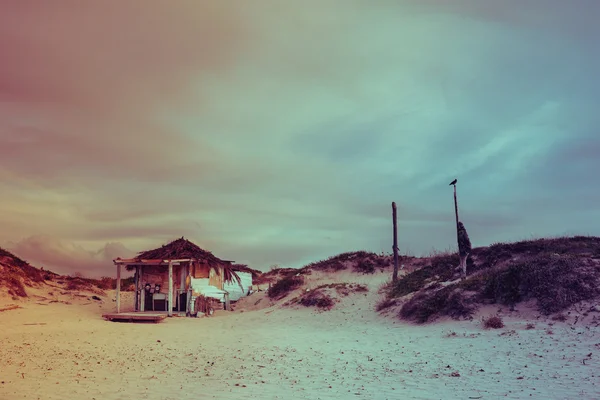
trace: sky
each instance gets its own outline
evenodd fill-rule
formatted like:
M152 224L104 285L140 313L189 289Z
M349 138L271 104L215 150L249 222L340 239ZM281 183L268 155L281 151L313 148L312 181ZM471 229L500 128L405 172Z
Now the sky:
M283 1L107 0L103 2L3 0L0 23L0 245L35 265L61 273L80 272L88 276L115 275L112 258L131 256L183 236L218 256L266 271L270 266L296 267L346 251L365 250L390 253L392 249L391 201L398 203L399 252L418 256L456 248L452 179L458 178L459 213L475 247L498 242L567 234L600 235L600 131L600 47L595 43L600 35L599 0L469 0Z

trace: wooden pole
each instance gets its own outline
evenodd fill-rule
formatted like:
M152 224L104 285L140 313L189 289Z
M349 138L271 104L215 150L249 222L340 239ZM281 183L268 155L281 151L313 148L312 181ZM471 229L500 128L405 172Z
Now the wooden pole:
M456 188L456 181L453 185L454 187L454 197L455 213L455 217L457 237L457 242L459 257L460 262L459 265L461 272L461 279L466 279L466 262L468 255L464 256L461 256L460 238L459 225L459 221L457 201Z
M172 261L169 261L168 268L168 284L169 288L168 297L168 316L172 318L173 312L172 314L173 294L173 265Z
M399 259L398 254L398 249L397 226L397 212L396 203L392 201L393 228L393 246L394 264L394 268L393 272L392 281L395 282L398 280L398 263Z
M139 310L139 270L140 266L136 266L135 274L134 276L135 296L134 302L135 302L134 306L134 310L137 311Z
M142 278L143 278L143 273L144 267L140 265L140 279L139 277L140 283L140 289L141 294L140 303L140 311L144 312L145 310L145 301L146 296L145 285Z
M457 243L458 245L459 231L459 224L458 226L459 220L457 202L456 188L456 184L454 184L454 199L455 211L456 225L457 239Z
M120 299L121 279L121 265L119 262L117 265L117 269L116 290L116 303L117 313L120 313Z

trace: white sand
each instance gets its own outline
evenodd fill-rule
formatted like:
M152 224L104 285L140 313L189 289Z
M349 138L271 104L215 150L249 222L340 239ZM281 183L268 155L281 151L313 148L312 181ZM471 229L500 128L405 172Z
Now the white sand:
M371 293L350 295L329 312L274 307L252 311L219 312L211 318L170 318L158 324L114 323L101 319L102 311L114 311L114 302L107 297L102 305L82 297L71 297L72 304L54 303L42 306L31 300L20 309L0 312L0 399L103 399L292 399L494 399L498 398L575 399L600 399L600 328L556 322L548 334L548 320L536 320L532 312L503 318L507 327L497 330L483 330L477 318L472 321L447 321L425 326L415 326L376 314L372 309L379 296L374 292L381 279L361 278L365 282L372 280ZM245 304L253 304L264 294L258 293L245 300ZM535 323L536 329L526 330L527 321ZM11 300L5 298L0 308Z

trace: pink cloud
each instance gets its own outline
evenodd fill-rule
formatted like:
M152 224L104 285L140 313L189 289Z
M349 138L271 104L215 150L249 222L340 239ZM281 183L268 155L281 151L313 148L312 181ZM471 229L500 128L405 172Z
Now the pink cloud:
M222 73L234 65L237 52L245 40L244 25L234 10L207 3L183 1L170 3L156 1L126 2L109 1L82 5L78 2L39 3L21 1L6 3L0 16L0 118L0 156L3 166L35 180L57 182L73 181L72 177L128 177L153 182L169 179L188 179L208 170L218 157L217 151L198 139L193 139L169 128L161 119L164 113L189 111L191 105L200 111L204 100L201 94L191 90L190 82L203 73Z
M78 245L62 241L49 236L41 235L36 235L24 239L16 243L11 244L9 248L13 253L39 268L43 268L61 274L71 274L75 272L79 272L88 277L114 276L115 270L112 260L117 257L132 257L135 253L128 249L123 244L113 242L107 243L97 251L90 251Z

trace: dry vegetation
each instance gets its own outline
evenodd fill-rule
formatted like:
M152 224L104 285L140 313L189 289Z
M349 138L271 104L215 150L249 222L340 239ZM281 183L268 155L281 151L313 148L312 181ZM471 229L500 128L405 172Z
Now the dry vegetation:
M335 305L335 300L327 293L320 289L315 289L304 294L299 298L298 303L306 307L316 307L321 309L330 310Z
M378 312L401 302L402 306L399 312L401 318L421 323L425 323L443 315L459 318L469 317L482 304L497 303L513 307L519 302L535 299L540 312L547 315L561 311L578 302L594 298L600 294L600 238L579 236L570 238L540 239L507 244L502 243L472 250L474 255L468 259L468 278L460 282L457 267L460 261L457 254L442 254L429 259L425 265L402 278L395 284L389 284L385 289L385 297L377 305Z
M341 298L349 296L352 294L367 293L369 289L365 285L353 283L333 283L321 285L311 290L306 291L301 295L289 301L285 305L299 304L306 307L315 307L324 310L329 310L333 308L335 304L339 302Z
M487 329L499 329L504 327L505 326L501 317L497 315L482 319L483 326Z
M303 284L303 282L295 286L291 284L300 281L305 276L311 275L313 271L326 272L330 272L349 271L364 274L373 274L378 270L382 271L391 266L391 256L382 254L380 255L370 252L362 251L348 252L333 256L327 259L311 263L299 269L291 268L283 268L275 267L270 270L255 277L253 283L259 285L270 283L272 285L269 291L269 297L276 299L280 299L296 288ZM299 279L294 279L295 276L299 276Z
M85 278L80 274L77 273L72 276L61 276L53 272L34 267L25 261L0 247L0 289L4 289L11 296L16 299L28 297L27 291L27 287L33 287L52 282L55 284L62 285L64 289L71 291L87 291L98 294L104 295L103 290L116 289L116 279L108 277L104 277L100 279ZM133 277L122 279L121 283L121 287L123 291L132 290L133 281Z
M51 277L57 275L47 271L43 271L32 266L28 263L4 249L0 248L0 287L5 287L9 295L16 297L27 297L26 286L32 287L44 281L45 277Z
M286 276L272 285L268 292L269 298L273 299L278 300L288 295L289 293L298 288L304 283L304 279L302 275L293 275L291 274Z
M375 253L364 251L357 251L338 254L327 259L311 263L300 269L305 272L314 270L315 271L333 272L353 269L351 271L366 274L371 274L378 270L384 270L391 265L391 256L383 254L379 255Z

